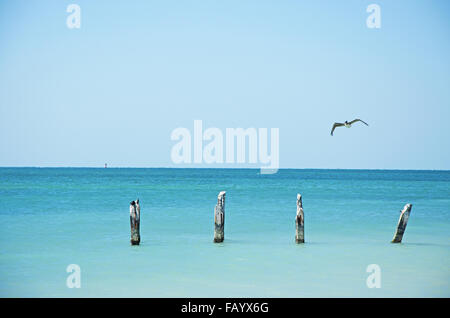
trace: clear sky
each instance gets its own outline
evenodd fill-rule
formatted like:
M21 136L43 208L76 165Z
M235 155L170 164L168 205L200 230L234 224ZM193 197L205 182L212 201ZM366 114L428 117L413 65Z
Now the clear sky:
M244 0L128 1L72 0L0 1L0 166L75 166L102 167L106 161L110 167L179 167L171 161L171 150L175 142L169 138L176 127L186 127L193 133L193 120L202 120L204 128L279 128L280 168L450 169L450 130L447 122L450 118L450 0L366 1L308 1L290 0L278 1ZM81 7L81 29L68 29L66 7L73 2ZM381 29L367 28L367 6L374 3L381 7ZM355 119L364 119L370 126L356 125L350 129L339 128L331 138L330 131L333 122ZM203 163L191 167L210 167Z

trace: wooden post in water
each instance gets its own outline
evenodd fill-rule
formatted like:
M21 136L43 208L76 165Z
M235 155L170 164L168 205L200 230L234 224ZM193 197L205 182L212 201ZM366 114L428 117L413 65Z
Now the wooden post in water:
M130 206L130 216L131 236L131 245L139 245L140 241L140 210L139 199L135 200L137 201L131 201Z
M297 212L295 220L296 228L296 232L295 239L296 243L304 243L304 213L302 205L302 196L299 194L297 194Z
M214 241L215 243L219 243L224 241L224 233L225 211L225 196L226 192L225 191L221 191L218 196L218 201L216 207L215 205L214 218Z
M410 214L412 206L412 204L406 204L401 212L398 223L395 235L391 243L401 243L403 235L405 231Z

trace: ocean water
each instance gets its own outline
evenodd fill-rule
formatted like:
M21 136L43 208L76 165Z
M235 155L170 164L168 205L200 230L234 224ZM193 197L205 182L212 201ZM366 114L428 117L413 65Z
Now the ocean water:
M0 168L0 297L450 297L450 171L320 170L282 170L272 175L261 175L257 169L180 169ZM227 191L226 206L225 242L221 244L213 244L213 213L218 193L223 190ZM129 201L140 198L141 208L141 246L130 246ZM414 204L402 244L391 244L400 211L406 203ZM294 244L297 193L302 193L305 218L305 244ZM67 288L68 264L80 265L81 288ZM368 288L366 281L371 273L366 271L369 264L378 264L380 271L380 288Z

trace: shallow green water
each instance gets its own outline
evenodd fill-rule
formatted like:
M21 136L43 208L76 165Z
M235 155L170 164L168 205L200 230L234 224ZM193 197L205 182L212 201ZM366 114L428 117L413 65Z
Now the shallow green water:
M281 170L275 175L260 175L257 169L109 169L59 168L0 168L0 296L7 297L323 297L450 297L450 171L320 170ZM226 206L225 243L213 244L213 214L218 192L227 190ZM129 246L129 202L137 197L141 203L141 246ZM305 216L305 245L294 244L297 193L302 193ZM391 244L400 211L406 203L414 204L402 244ZM68 288L66 266L77 263L81 269L81 288ZM367 288L368 264L379 264L381 271L381 288Z

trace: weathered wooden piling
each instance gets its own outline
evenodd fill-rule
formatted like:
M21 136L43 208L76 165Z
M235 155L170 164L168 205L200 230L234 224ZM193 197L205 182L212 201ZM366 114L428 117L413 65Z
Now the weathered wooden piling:
M401 212L395 234L391 243L401 243L403 235L405 231L410 214L412 206L412 204L406 204Z
M297 211L295 220L296 228L296 232L295 239L296 243L304 243L304 213L302 205L302 196L299 194L297 194Z
M219 243L224 241L224 233L225 211L225 196L226 192L225 191L221 191L218 196L218 201L214 211L214 241L215 243Z
M130 206L130 217L131 235L131 239L130 241L132 245L139 245L140 241L140 210L139 199L135 200L137 201L131 201Z

